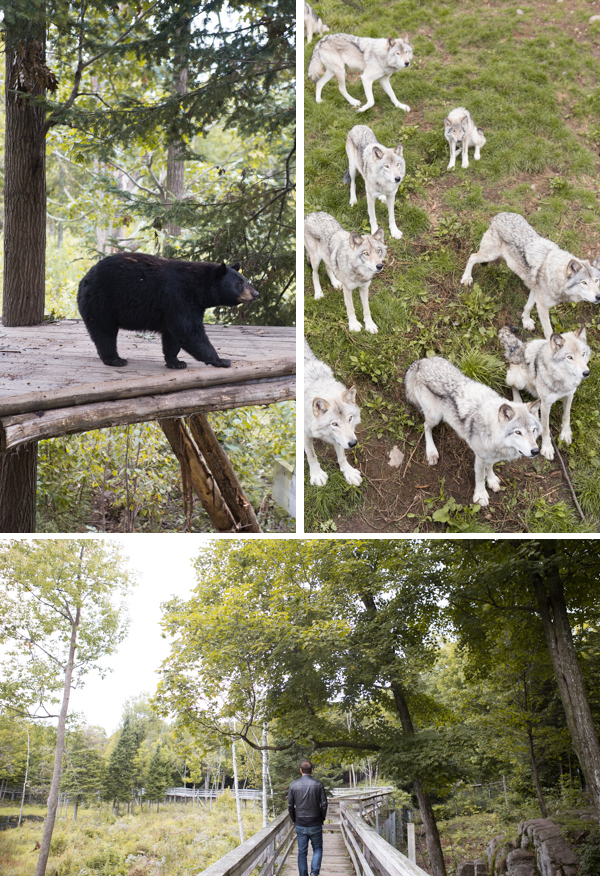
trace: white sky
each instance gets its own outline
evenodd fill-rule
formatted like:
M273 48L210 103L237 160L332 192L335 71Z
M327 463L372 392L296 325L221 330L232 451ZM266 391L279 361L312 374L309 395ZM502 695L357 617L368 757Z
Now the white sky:
M138 583L127 599L131 621L129 633L116 654L104 662L113 669L103 680L96 674L91 673L86 677L84 689L72 691L69 712L83 713L86 723L104 727L108 735L117 729L125 700L143 693L153 694L158 680L157 669L169 651L169 640L162 638L159 624L161 617L160 604L173 596L188 597L195 584L195 579L191 563L198 554L200 546L206 546L206 536L180 534L140 535L131 534L114 540L123 546L125 556L130 558L130 567L138 572Z

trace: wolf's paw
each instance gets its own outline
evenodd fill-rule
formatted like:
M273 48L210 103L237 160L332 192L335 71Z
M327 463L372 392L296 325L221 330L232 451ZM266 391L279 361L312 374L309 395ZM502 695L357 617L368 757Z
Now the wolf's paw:
M462 278L461 278L460 282L462 285L469 286L473 284L473 280L472 276L465 271Z
M316 103L320 103L319 104L323 102L322 97L317 97L316 99Z
M482 490L475 490L473 497L473 503L484 507L489 505L489 496L484 487Z
M359 109L361 106L361 101L353 98L352 98L348 100L349 104L356 109Z
M473 156L476 161L480 160L480 155L477 151Z
M349 485L358 486L362 483L362 476L361 472L357 469L349 465L347 465L341 470L346 480Z
M434 449L427 452L426 457L429 465L432 466L437 464L439 460L439 454L436 449Z
M455 165L455 162L450 162L448 166L447 165L447 170L451 170L454 169Z
M563 441L567 444L572 444L572 431L570 426L563 426L563 427L559 436L559 439Z
M320 468L316 472L311 472L310 481L311 485L318 486L323 486L327 483L328 477L327 473Z
M554 450L551 443L546 444L542 443L540 452L542 456L544 456L547 460L552 461L554 458Z
M352 206L356 205L357 203L357 199L356 195L350 197L349 205Z
M373 106L374 106L374 103L367 103L361 107L360 104L356 105L355 106L356 111L359 112L363 112L369 109Z
M319 299L323 298L324 294L321 288L320 290L315 290L315 295L314 293L315 300L319 300Z
M334 277L330 277L330 281L333 288L337 290L342 289L342 284L337 278L333 276Z
M398 108L405 111L406 112L410 112L410 106L403 104L397 101L394 105Z
M487 486L494 492L499 492L501 488L501 483L498 477L493 473L487 477Z
M403 233L397 228L390 228L390 233L393 239L401 239L403 235Z
M365 321L365 327L366 331L372 334L378 333L378 328L376 324L371 320L367 321Z
M355 320L349 320L349 331L354 332L360 332L362 328L361 324L358 320L354 319Z
M534 331L535 329L535 324L533 320L534 319L522 317L522 323L524 328L529 331Z

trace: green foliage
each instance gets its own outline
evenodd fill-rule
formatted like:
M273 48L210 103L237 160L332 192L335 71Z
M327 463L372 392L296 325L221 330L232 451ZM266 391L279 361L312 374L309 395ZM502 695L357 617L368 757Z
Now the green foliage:
M305 510L304 523L306 532L336 531L335 522L336 516L350 512L360 504L362 491L360 487L349 485L335 463L328 465L321 460L322 465L329 475L327 483L324 487L305 485Z
M562 500L551 504L542 496L533 503L526 516L528 531L535 533L587 532L594 531L593 527L582 521L576 511Z
M600 870L600 836L596 833L584 843L580 856L578 873L582 876L595 876Z

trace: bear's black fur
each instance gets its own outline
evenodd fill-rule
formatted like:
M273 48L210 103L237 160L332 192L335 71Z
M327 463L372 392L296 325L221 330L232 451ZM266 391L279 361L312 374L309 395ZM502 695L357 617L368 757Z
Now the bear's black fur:
M239 263L231 267L221 264L165 259L142 253L120 253L106 257L93 266L80 282L78 294L78 306L88 331L104 364L112 366L125 366L128 361L119 357L117 350L118 329L153 331L162 333L162 346L167 367L175 369L186 368L186 363L176 357L181 348L198 360L217 367L229 367L232 361L220 358L207 336L203 324L205 309L218 306L233 306L257 298L258 292L238 273Z

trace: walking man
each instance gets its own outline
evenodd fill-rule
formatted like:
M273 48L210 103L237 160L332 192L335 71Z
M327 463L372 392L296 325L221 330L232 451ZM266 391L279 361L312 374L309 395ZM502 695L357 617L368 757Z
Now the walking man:
M323 831L322 826L326 818L328 803L324 786L320 781L312 777L313 765L309 760L303 760L300 767L301 777L290 784L288 795L288 810L296 829L298 845L298 862L299 876L308 876L307 856L309 840L312 844L312 854L310 876L318 876L321 866L323 847Z

